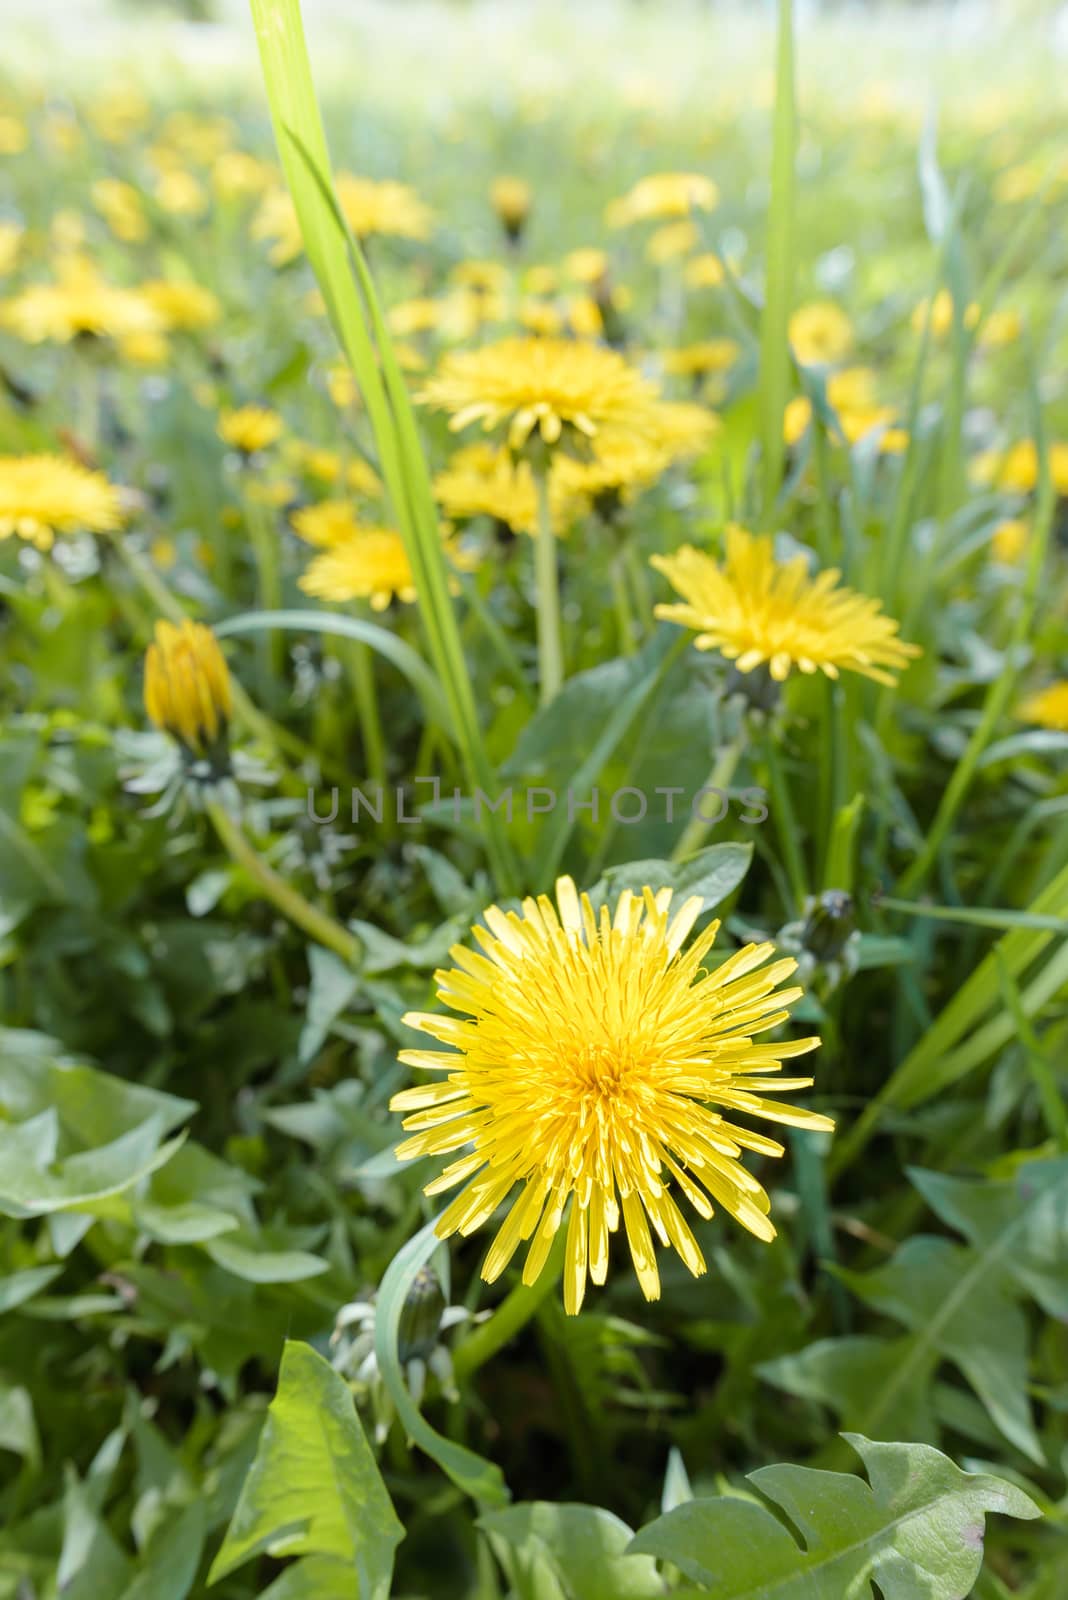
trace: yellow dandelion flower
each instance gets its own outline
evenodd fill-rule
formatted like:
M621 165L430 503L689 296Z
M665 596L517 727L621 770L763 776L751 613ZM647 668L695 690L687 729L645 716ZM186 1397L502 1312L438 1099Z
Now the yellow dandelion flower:
M1025 551L1029 535L1029 528L1027 522L1021 519L1005 519L999 523L994 532L991 547L995 559L1007 565L1015 563Z
M921 333L927 324L929 311L931 336L937 340L944 340L949 334L954 324L954 302L952 293L943 287L935 296L933 302L925 298L915 307L911 317L911 326L914 332ZM977 303L971 303L965 308L963 320L966 329L974 328L978 321L980 312Z
M517 319L522 327L532 334L548 337L553 337L560 334L564 326L564 316L555 303L530 296L522 298L517 310Z
M559 271L548 265L540 264L529 267L523 276L522 285L524 292L537 296L550 296L557 292L560 285Z
M608 275L610 265L607 253L602 249L594 247L583 247L572 251L565 257L563 265L566 275L573 281L584 284L595 284Z
M324 483L333 484L343 481L354 492L367 496L375 496L381 493L382 485L377 475L367 462L358 456L343 457L339 451L298 440L291 440L288 447L288 455L295 468Z
M271 165L245 152L236 150L224 152L217 157L211 168L211 179L213 188L221 200L228 201L262 194L275 180L275 171Z
M393 181L378 181L343 173L336 178L336 191L339 205L351 230L360 240L379 235L421 240L429 236L434 216L409 186ZM253 224L253 237L271 242L270 259L274 265L281 266L296 258L302 251L302 240L294 206L287 191L278 188L265 195Z
M579 338L590 339L598 339L604 334L604 318L601 307L595 298L587 293L569 297L566 308L566 323Z
M689 288L696 289L712 288L720 286L725 280L725 272L722 260L714 253L706 252L693 257L686 265L684 271L684 281Z
M1020 719L1055 731L1068 732L1068 681L1062 680L1051 684L1027 699L1019 707L1016 714Z
M186 217L199 217L207 208L207 196L203 186L193 174L181 168L162 172L155 186L155 198L161 209L171 215Z
M617 353L584 341L515 337L466 352L447 355L418 398L426 404L451 412L450 427L456 432L479 420L486 431L506 427L512 448L520 448L536 429L547 445L558 444L566 431L592 439L603 425L638 428L656 394L656 389Z
M566 876L556 881L556 908L546 896L524 900L521 915L490 906L474 935L482 950L453 947L453 968L436 973L439 999L458 1015L408 1014L405 1023L448 1046L448 1051L406 1050L399 1057L408 1066L446 1076L395 1095L390 1108L407 1113L398 1157L456 1156L425 1189L430 1196L465 1183L436 1224L439 1237L475 1232L520 1185L520 1191L488 1250L481 1276L498 1279L521 1243L531 1239L522 1274L526 1285L537 1281L567 1212L563 1298L568 1314L579 1312L588 1280L603 1286L609 1265L609 1236L623 1226L643 1295L658 1298L660 1282L653 1236L674 1249L695 1277L706 1270L704 1257L674 1195L680 1194L707 1220L715 1202L763 1241L774 1238L768 1195L740 1160L743 1150L779 1157L781 1143L726 1120L733 1113L831 1132L830 1119L766 1097L810 1085L810 1077L768 1081L784 1062L818 1046L815 1037L767 1044L754 1037L784 1022L801 989L776 987L796 970L792 958L768 963L775 946L750 944L710 971L704 964L720 925L713 922L684 953L684 945L703 909L700 897L689 898L670 919L671 891L621 894L613 912L598 915Z
M724 337L699 342L663 353L661 360L664 372L672 376L696 377L710 373L720 373L730 369L736 362L742 349L736 340Z
M420 297L398 303L387 312L387 321L391 331L401 337L436 329L442 321L444 301L430 297Z
M145 659L144 702L150 721L198 755L215 746L225 734L233 710L230 674L217 639L207 626L185 619L179 626L167 621L156 622L154 643L149 646Z
M845 312L831 301L810 303L797 309L789 320L789 338L796 359L803 365L825 365L841 360L852 347L854 336L852 324Z
M812 419L812 405L807 396L795 396L785 406L783 420L783 436L786 444L793 446L797 444L808 430Z
M180 330L194 330L210 326L218 321L221 315L221 307L215 295L200 285L184 280L169 279L146 282L142 287L142 292L167 329Z
M30 286L0 307L0 322L28 343L68 342L81 334L117 338L162 331L159 315L140 292L108 284L85 257L75 255L60 263L58 282Z
M1012 308L991 311L979 330L978 341L981 347L988 349L1002 348L1018 342L1023 330L1023 319L1019 311Z
M897 638L899 623L882 613L880 602L839 586L839 572L831 568L812 578L804 553L780 563L775 558L772 541L731 524L727 531L726 561L722 564L688 545L667 557L653 556L650 563L666 576L684 603L657 604L654 615L695 629L697 649L718 651L744 673L766 663L773 679L784 681L794 667L807 674L821 671L834 680L841 670L852 670L888 686L921 650Z
M508 268L501 263L493 260L471 259L456 264L449 273L449 281L458 287L469 289L479 294L502 295L507 291L510 280Z
M0 541L15 535L43 550L51 549L57 534L113 531L121 525L123 514L119 491L102 473L82 467L78 462L59 455L0 456Z
M528 461L514 461L507 450L480 441L456 452L446 469L434 479L434 495L446 516L459 522L483 515L504 524L514 532L535 536L538 520L537 495L532 471ZM568 480L561 469L577 464L562 458L553 467L548 481L552 531L562 537L587 507L575 485Z
M993 486L1010 493L1026 494L1036 490L1039 477L1039 457L1037 447L1033 440L1018 441L1006 451L987 451L977 457L973 463L972 472L977 482ZM1048 460L1052 484L1058 495L1068 496L1068 442L1056 441L1048 446Z
M170 357L170 347L166 338L161 332L154 330L127 335L118 340L118 353L120 360L135 366L152 367L160 368L166 365Z
M700 234L695 224L688 219L661 226L648 239L645 249L646 259L654 265L662 265L692 252L700 241Z
M299 585L304 592L331 603L343 603L354 600L368 600L375 611L385 610L395 597L407 603L416 600L416 589L409 560L401 537L395 530L377 526L359 526L347 536L329 544L300 578Z
M295 532L303 541L320 548L329 549L345 543L358 535L361 529L350 501L330 499L299 508L292 513L290 520Z
M532 192L529 184L524 179L503 174L491 183L490 192L491 203L508 237L514 241L520 237L532 206Z
M719 193L717 186L706 175L689 173L668 173L649 176L641 180L622 198L611 203L604 217L610 227L622 227L636 222L686 217L695 211L712 211L718 203Z
M130 183L114 178L100 178L91 185L90 193L93 204L116 238L124 242L140 242L147 237L149 229L139 192Z
M281 416L272 409L257 405L248 405L225 411L221 414L218 424L218 433L224 442L246 456L266 449L282 435L284 425Z

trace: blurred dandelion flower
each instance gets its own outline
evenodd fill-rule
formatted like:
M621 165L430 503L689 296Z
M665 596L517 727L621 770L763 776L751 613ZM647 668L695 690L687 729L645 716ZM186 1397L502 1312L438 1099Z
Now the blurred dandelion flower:
M486 431L506 426L511 447L521 449L536 429L547 446L574 440L574 434L591 440L605 424L638 429L656 395L655 387L615 352L579 341L517 336L475 350L447 355L417 398L424 403L451 413L450 428L456 432L479 420Z
M79 254L60 262L56 283L32 285L0 306L0 322L26 342L68 342L80 335L119 338L162 331L159 315L141 292L112 285L100 276L92 262Z
M209 627L186 619L179 625L163 620L156 623L154 642L149 646L145 660L144 701L147 714L155 726L173 737L196 757L209 752L223 741L233 709L230 674L218 642Z
M57 454L0 457L0 540L16 535L44 551L52 547L56 534L112 531L120 527L123 517L119 491L102 473L87 469L75 461Z
M610 203L604 218L610 227L623 227L637 222L687 217L694 211L712 211L718 203L719 191L714 182L705 175L689 173L667 173L648 176L640 181L623 197Z
M973 462L972 473L977 483L989 485L1010 493L1025 494L1033 492L1038 486L1040 461L1037 446L1033 440L1021 440L1005 451L993 450L981 453ZM1068 442L1054 441L1048 445L1048 458L1051 481L1058 495L1068 496Z
M1028 523L1021 518L1004 519L994 530L991 548L995 559L1005 564L1011 564L1017 561L1025 550L1029 535Z
M1061 680L1053 683L1026 699L1017 709L1018 719L1055 731L1068 732L1068 681Z
M532 206L532 192L529 184L523 179L509 175L502 175L493 181L490 188L491 203L509 239L515 243L521 236Z
M830 1119L764 1097L810 1085L809 1077L767 1082L784 1061L816 1048L817 1038L764 1044L753 1037L783 1023L802 990L776 987L796 969L792 959L768 963L773 944L747 945L711 971L702 965L719 931L714 922L682 953L702 909L701 897L689 898L670 920L671 890L622 893L612 916L606 906L597 914L568 876L556 881L556 908L546 896L523 901L522 915L491 906L474 932L482 952L453 947L454 968L436 973L439 998L460 1016L409 1013L405 1023L448 1046L448 1051L404 1050L401 1061L445 1078L397 1093L390 1108L406 1113L399 1159L459 1154L425 1190L434 1195L471 1179L438 1220L438 1235L470 1234L485 1223L518 1183L522 1189L488 1251L481 1273L488 1282L499 1277L522 1241L532 1239L522 1274L527 1285L539 1278L570 1201L565 1247L564 1302L568 1314L579 1312L588 1278L600 1286L607 1277L610 1235L623 1223L640 1286L647 1300L659 1297L660 1282L652 1234L676 1250L694 1276L705 1272L704 1257L671 1191L672 1181L704 1219L717 1203L763 1241L775 1237L767 1194L738 1158L745 1149L777 1157L782 1144L725 1120L726 1111L830 1132Z
M148 235L149 228L139 192L130 183L114 178L100 178L91 185L90 194L94 206L104 219L112 233L121 241L133 243L143 241Z
M446 468L434 480L435 497L445 514L457 522L483 515L504 524L514 532L534 535L537 527L538 507L534 478L529 462L513 460L508 450L480 441L457 451ZM565 534L586 508L585 503L554 466L549 479L550 514L553 530L558 536Z
M899 623L881 613L880 602L839 586L839 572L831 568L812 578L804 553L782 562L775 559L771 537L752 535L736 525L728 527L726 560L723 564L688 545L667 557L653 556L650 563L665 575L684 602L656 605L655 616L695 629L698 650L717 650L745 674L766 662L772 678L782 682L795 667L807 675L820 671L832 679L849 669L889 686L921 649L897 638Z
M257 405L247 405L239 408L224 411L219 418L218 433L223 441L246 456L262 451L278 440L282 433L284 425L281 416L272 409Z
M416 589L408 556L399 533L389 528L357 525L353 531L330 539L299 580L299 587L308 594L331 603L343 603L354 600L368 600L374 611L384 611L395 598L407 603L416 600ZM326 532L326 521L321 517L316 530L321 538Z
M336 177L336 189L339 206L352 232L361 240L378 235L420 240L429 236L434 216L410 186L393 181L378 181L343 173ZM253 237L271 242L270 259L275 266L286 265L301 253L303 245L295 208L287 190L270 190L264 197L252 227Z
M741 348L736 340L725 337L712 339L664 352L661 359L664 372L673 376L698 377L707 374L724 372L734 365L740 356Z
M793 313L789 322L789 339L796 359L803 365L826 365L841 360L853 346L854 336L852 324L846 313L831 301L821 301L802 306Z
M152 280L142 285L141 291L168 330L195 330L213 325L221 317L221 308L217 297L199 284L179 279Z

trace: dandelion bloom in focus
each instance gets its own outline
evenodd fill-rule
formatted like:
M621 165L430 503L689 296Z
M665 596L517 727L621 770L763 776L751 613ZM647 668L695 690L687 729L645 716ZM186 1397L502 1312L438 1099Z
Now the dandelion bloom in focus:
M254 405L248 405L236 409L224 411L220 417L218 425L219 436L224 442L245 455L253 454L270 446L280 437L284 426L281 416L270 408Z
M1018 707L1017 716L1022 720L1055 731L1068 732L1068 681L1059 681L1051 684L1027 699Z
M224 737L232 712L232 688L229 671L216 637L207 626L186 619L178 625L162 620L156 624L154 641L145 655L144 706L151 721L197 756L209 751Z
M728 528L726 558L723 564L688 545L668 557L653 556L650 563L665 575L684 603L657 604L654 615L695 629L698 650L716 650L744 673L766 663L773 679L784 681L794 667L807 674L820 671L834 680L841 670L851 670L889 686L921 649L897 638L899 623L882 613L880 602L839 586L839 572L831 568L812 578L805 554L777 562L770 536L754 536L734 524Z
M447 355L418 397L424 403L451 413L450 427L456 432L479 420L486 431L506 426L511 447L520 449L536 429L546 444L557 445L566 431L592 439L605 424L638 429L657 390L616 352L577 340L514 337L475 350Z
M52 547L56 534L115 531L124 519L118 490L103 474L86 468L70 458L51 454L0 457L0 540L16 535L44 551Z
M390 1108L407 1113L398 1157L455 1156L426 1189L428 1196L465 1184L437 1222L438 1236L469 1235L485 1223L518 1184L520 1191L489 1249L481 1273L491 1283L500 1276L521 1243L530 1239L522 1280L529 1285L539 1277L570 1204L565 1243L564 1305L570 1315L579 1312L588 1280L606 1282L610 1237L622 1223L640 1285L648 1300L659 1297L660 1282L653 1237L676 1250L695 1277L706 1270L703 1255L674 1197L679 1194L706 1220L716 1203L763 1241L775 1237L768 1196L740 1159L743 1150L780 1157L781 1143L726 1120L731 1112L830 1132L829 1118L772 1101L766 1095L810 1086L810 1077L767 1081L786 1060L816 1048L817 1038L763 1044L754 1037L784 1023L801 989L776 987L796 969L792 958L770 962L773 944L747 945L710 971L703 965L719 930L714 922L683 952L704 903L694 896L670 918L671 890L622 893L613 912L595 910L567 876L556 883L556 907L545 896L524 900L521 914L490 906L474 935L482 949L452 948L453 968L436 973L439 998L458 1015L408 1014L404 1021L449 1048L401 1052L405 1064L443 1077L394 1095Z

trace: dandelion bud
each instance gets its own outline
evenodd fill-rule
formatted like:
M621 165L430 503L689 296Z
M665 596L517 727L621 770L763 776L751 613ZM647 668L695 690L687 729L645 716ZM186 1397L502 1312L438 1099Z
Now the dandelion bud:
M232 692L229 672L219 644L209 628L186 619L179 626L163 620L156 624L155 640L145 654L144 704L150 720L160 729L168 733L195 755L204 755L223 742L232 712Z
M398 1352L402 1362L425 1360L436 1345L446 1302L438 1276L430 1266L424 1266L417 1273L408 1291L401 1313L398 1331Z
M518 243L531 210L532 198L530 186L522 179L510 176L501 176L494 181L490 190L491 203L511 243Z
M856 928L855 909L852 896L841 890L828 890L821 894L810 909L801 937L803 949L824 964L839 959Z

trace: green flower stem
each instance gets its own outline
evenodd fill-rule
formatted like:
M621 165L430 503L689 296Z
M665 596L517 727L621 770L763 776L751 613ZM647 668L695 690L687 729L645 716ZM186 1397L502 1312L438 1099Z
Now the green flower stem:
M512 1340L533 1317L546 1298L557 1286L563 1271L566 1243L566 1227L562 1225L559 1229L542 1272L531 1287L519 1282L498 1305L488 1320L477 1327L453 1352L453 1367L458 1386L467 1381L506 1344Z
M554 699L563 682L563 654L562 650L556 540L552 524L547 470L535 467L534 476L538 510L535 549L539 682L541 704L546 705Z
M207 804L206 812L222 844L235 863L242 868L271 903L315 942L335 952L348 965L354 966L361 953L360 942L334 918L314 906L297 890L276 872L254 847L239 826L221 804L214 801Z
M283 600L278 535L266 508L247 493L244 497L245 517L257 570L259 603L263 610L274 611L281 609ZM283 636L277 629L260 637L265 669L280 678L285 668L285 648Z
M703 788L723 790L731 782L747 743L747 733L744 724L733 741L718 752L717 758ZM673 863L681 862L700 849L716 822L696 813L690 819L674 848L670 858Z
M610 576L616 619L620 653L628 657L636 652L635 625L628 593L626 579L620 552L611 557L609 565Z
M782 849L783 859L795 905L793 909L799 915L808 894L806 873L800 845L800 835L785 773L780 762L773 731L769 726L765 744L765 755L769 779L771 804Z
M635 538L632 534L626 541L623 548L623 560L625 569L629 577L639 617L651 620L653 612L653 602L645 564Z
M363 642L346 640L346 655L357 708L367 773L371 781L384 789L386 785L387 755L378 703L373 661L370 647Z

